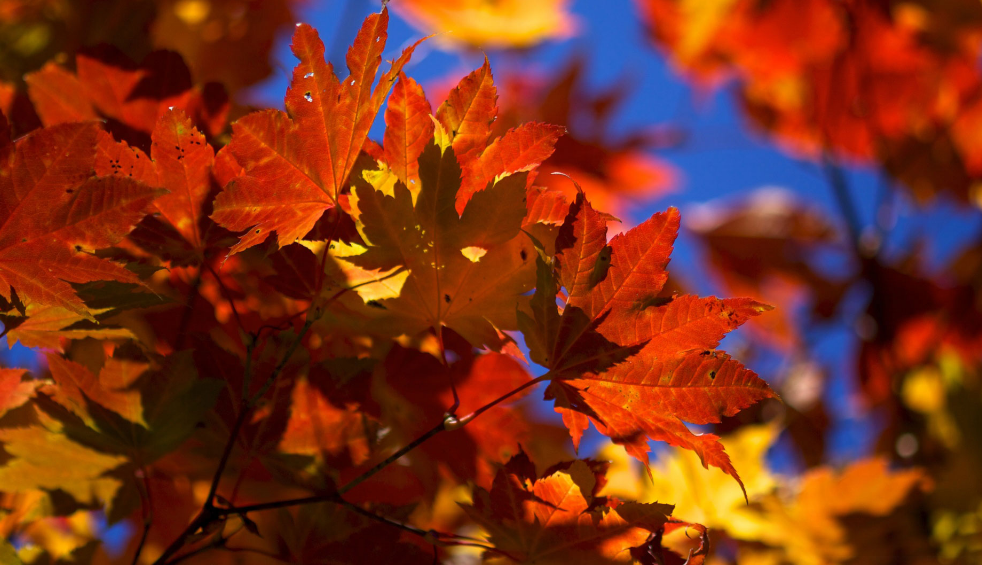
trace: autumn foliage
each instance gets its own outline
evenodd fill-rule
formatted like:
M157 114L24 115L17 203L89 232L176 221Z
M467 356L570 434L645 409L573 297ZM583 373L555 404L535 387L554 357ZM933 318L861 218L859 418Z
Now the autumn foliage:
M938 483L971 475L976 459L959 456L976 404L958 405L952 383L977 394L979 255L967 254L952 280L934 281L913 261L892 264L871 250L860 226L851 224L846 248L860 266L848 279L829 277L809 263L807 250L837 242L834 222L796 205L734 208L690 223L728 299L692 293L667 270L684 218L675 206L633 223L618 220L637 200L666 192L676 173L649 153L658 145L650 136L612 142L577 125L583 105L605 120L616 97L581 93L576 63L555 80L536 83L512 68L498 84L488 58L444 93L410 76L423 42L494 49L521 48L574 33L577 24L564 2L405 2L392 8L432 36L391 51L388 8L364 19L337 73L317 29L302 23L293 28L291 50L296 59L281 110L242 107L236 93L269 71L248 64L291 16L289 3L145 2L146 14L130 14L141 38L105 36L85 7L12 2L0 9L0 38L30 27L62 31L13 58L0 86L0 322L8 345L34 348L39 369L0 367L0 563L685 563L940 563L977 555L971 538L960 551L924 531L975 511L946 501L959 493ZM819 161L837 189L844 190L843 162L880 166L923 202L946 192L965 205L975 198L980 153L974 129L980 31L967 22L945 39L918 6L885 12L867 2L684 2L636 1L653 42L703 88L733 79L747 115L792 152ZM739 357L760 360L759 344L798 360L810 354L791 302L809 300L808 320L830 319L859 283L873 287L867 314L882 331L860 337L856 364L864 399L888 411L886 453L914 427L941 463L896 469L883 454L830 470L822 441L824 407L801 402L798 389L773 387L720 346L726 335L750 321ZM796 480L771 471L764 459L783 429L809 470ZM951 161L940 171L913 157L927 145ZM577 455L591 429L606 439L596 457ZM530 406L541 398L558 417L546 424ZM108 544L107 527L126 525L124 540Z

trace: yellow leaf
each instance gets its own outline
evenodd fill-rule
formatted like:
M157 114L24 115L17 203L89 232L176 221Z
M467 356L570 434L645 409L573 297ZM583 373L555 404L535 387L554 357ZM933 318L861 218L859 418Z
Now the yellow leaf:
M3 449L13 458L0 468L0 484L5 492L25 492L39 489L52 490L61 489L79 501L87 503L109 501L121 484L119 480L102 475L128 461L125 457L101 453L87 448L70 440L65 436L39 427L0 429L0 440L3 444Z
M484 0L446 0L439 2L427 0L401 0L390 4L395 12L425 33L439 33L435 40L450 45L464 45L487 48L527 47L545 40L569 37L575 33L578 24L570 12L569 0L498 0L491 2Z
M640 469L632 467L632 459L621 446L610 445L601 452L601 458L614 461L608 473L608 482L601 494L643 502L662 502L675 504L674 517L689 522L699 523L711 528L726 530L735 539L757 540L768 523L752 512L747 505L739 485L721 470L714 467L704 468L697 454L691 451L673 448L667 451L652 468L652 481L642 476ZM744 482L750 501L770 492L777 482L764 465L766 453L776 438L779 431L774 425L745 426L721 441Z

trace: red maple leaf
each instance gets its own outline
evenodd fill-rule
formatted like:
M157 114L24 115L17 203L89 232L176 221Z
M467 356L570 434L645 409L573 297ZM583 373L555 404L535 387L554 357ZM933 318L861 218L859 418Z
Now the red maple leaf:
M89 316L87 309L70 284L101 280L138 283L138 277L119 264L97 257L93 251L111 246L123 238L144 215L148 206L159 191L130 178L93 176L96 141L99 129L95 122L62 125L38 130L11 144L0 147L0 246L0 295L9 300L13 291L24 301L59 306L83 315Z
M688 295L665 299L658 296L667 279L666 268L679 225L679 211L672 209L655 215L637 227L606 242L606 217L593 209L581 192L569 213L557 239L554 270L539 259L538 289L532 302L533 316L520 312L520 323L530 345L533 360L551 369L552 381L546 392L547 399L554 399L577 445L589 421L646 464L649 438L696 451L706 465L715 465L740 481L716 435L691 433L682 421L699 424L718 423L721 416L730 416L761 399L775 396L765 383L735 360L714 349L726 333L769 307L749 299L700 298ZM555 300L559 284L568 292L561 316L557 311Z
M372 90L387 35L388 11L383 9L382 14L373 14L366 19L347 55L348 77L340 82L324 58L324 46L316 31L306 24L298 25L293 38L292 50L301 63L295 67L292 81L284 100L289 115L271 109L250 114L234 123L232 141L224 149L242 170L215 200L213 218L219 224L233 231L247 231L230 251L236 253L262 242L275 230L279 246L290 244L306 235L325 211L337 205L346 181L367 138L368 132L384 100L404 65L408 62L416 45L409 46L381 77L376 88Z

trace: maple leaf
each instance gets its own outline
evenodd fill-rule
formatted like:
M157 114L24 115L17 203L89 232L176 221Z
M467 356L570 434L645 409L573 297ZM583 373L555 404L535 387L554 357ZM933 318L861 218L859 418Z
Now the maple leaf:
M195 429L199 420L214 404L223 383L214 379L199 379L189 353L185 352L162 359L154 366L149 360L111 357L107 360L96 376L84 366L51 354L48 358L55 384L45 389L48 401L43 397L38 405L48 414L62 423L66 434L79 442L106 452L124 454L143 464L152 462L177 448Z
M917 521L915 508L904 509L905 503L919 491L929 491L932 482L922 469L891 470L883 458L869 458L852 463L838 472L826 466L814 469L801 476L796 496L784 499L778 494L762 499L756 507L757 514L771 525L761 530L760 541L813 563L861 562L866 563L915 563L931 554L927 540L920 539L922 530L919 526L904 525L905 520ZM898 539L903 541L885 541L889 539Z
M52 490L59 489L69 494L76 500L84 503L110 501L120 486L120 480L104 475L127 462L122 456L103 453L76 443L63 434L36 425L29 427L0 429L0 438L4 451L12 457L0 469L0 481L5 492L26 492L38 489Z
M503 556L516 563L557 564L631 563L633 559L630 549L644 544L651 534L662 528L673 509L672 505L628 503L596 496L595 492L604 480L605 465L580 460L559 464L538 477L533 465L524 452L519 452L497 472L490 491L476 486L473 495L473 503L462 507L469 517L482 526L495 549L488 556Z
M85 304L89 315L83 315L58 306L50 306L37 303L29 303L21 309L13 305L5 310L0 310L0 323L3 323L9 347L18 342L28 347L41 347L51 349L61 349L65 339L83 339L87 337L98 339L132 339L136 337L131 330L112 323L111 319L124 310L149 307L168 303L168 299L154 293L137 291L137 285L107 281L73 285L75 291Z
M212 171L214 163L214 150L181 109L172 109L161 114L153 130L150 156L124 142L116 142L107 134L100 135L95 173L102 176L114 176L134 178L150 186L164 188L169 192L157 198L153 203L160 217L148 217L134 231L130 237L141 246L153 250L160 250L160 255L179 265L191 264L200 262L207 247L214 246L221 235L208 217L213 191ZM170 226L160 226L164 221Z
M61 307L90 318L91 314L70 284L102 280L139 283L137 276L117 263L98 258L91 252L116 244L143 217L149 204L161 192L129 178L91 177L98 127L95 123L58 125L33 132L16 143L0 167L0 294L9 301L13 288L24 301Z
M24 381L22 378L27 371L23 369L16 369L0 368L0 418L9 411L22 405L28 401L34 395L34 391L37 387L36 381Z
M427 565L433 562L433 550L421 547L418 540L394 534L390 526L367 518L339 505L300 507L294 516L280 516L279 525L296 524L304 527L280 527L275 534L277 541L276 553L284 562L332 565L359 565L365 563L405 563L409 565Z
M497 93L488 59L486 57L483 66L464 77L448 95L446 101L441 104L435 116L445 131L452 139L454 152L460 160L467 160L484 149L490 136L492 123L497 113Z
M566 131L564 127L537 122L523 123L506 131L488 144L492 136L492 126L498 117L497 92L488 60L485 58L484 64L460 80L437 110L435 117L442 128L437 133L437 137L449 139L463 171L461 187L456 198L456 210L461 213L471 196L502 177L519 172L530 172L528 179L529 186L535 177L531 172L552 155L558 140Z
M407 186L418 179L418 158L433 136L434 124L430 116L431 108L421 87L412 79L401 73L388 101L385 116L386 129L383 141L384 159L394 174Z
M447 332L444 341L452 355L460 358L448 367L431 354L395 346L390 352L374 385L375 397L383 424L396 431L391 432L397 442L407 442L424 433L443 417L455 401L454 390L460 403L456 413L466 414L527 383L531 379L525 367L509 355L492 352L476 355L464 340ZM444 468L461 481L472 480L479 484L488 484L494 475L490 463L514 452L515 443L527 438L529 426L517 407L507 411L493 411L483 414L458 432L436 436L419 448L421 453L413 457L414 473L425 481L434 481L435 467Z
M759 540L772 525L747 504L743 492L734 481L718 469L702 469L697 454L684 449L671 448L660 454L651 477L641 475L622 446L608 445L602 449L600 457L612 462L608 475L608 483L601 492L603 495L646 502L671 499L675 504L674 518L698 523L715 530L725 530L730 537L750 541ZM740 469L742 481L746 484L747 496L752 504L768 495L781 483L766 467L766 457L768 450L773 447L780 431L776 425L755 425L742 427L735 432L722 437L720 441L732 455L734 466Z
M317 455L323 453L331 457L348 456L354 465L361 465L371 454L371 442L374 436L374 426L358 409L357 405L348 404L342 407L336 406L306 380L302 379L297 382L292 391L290 418L278 447L281 452L309 455Z
M978 66L974 37L978 32L982 11L975 5L939 2L911 3L892 11L864 2L845 4L828 0L774 1L763 7L740 1L680 2L673 0L641 0L637 3L654 39L665 49L676 64L705 84L733 76L737 79L738 96L748 116L767 131L789 152L818 159L834 154L852 161L873 161L908 187L919 201L925 202L944 190L970 202L973 177L978 174L980 161L977 142L978 98L968 84L976 84L982 76Z
M303 237L327 209L336 206L377 113L401 70L411 56L416 44L409 46L381 77L376 88L372 90L387 37L388 12L384 8L381 13L370 15L365 21L347 55L349 77L339 82L331 65L324 60L324 46L316 31L308 25L300 24L294 33L292 50L301 63L295 67L291 84L286 94L285 105L289 115L273 110L256 112L238 120L233 126L232 140L224 149L242 168L243 174L233 179L216 198L212 218L219 224L233 231L248 231L230 251L236 253L262 242L275 230L280 248Z
M146 425L142 415L142 405L140 392L134 388L135 381L151 366L147 362L108 358L96 377L84 366L55 354L48 354L46 357L53 379L57 386L52 392L55 399L80 416L91 421L91 414L87 407L90 402L117 413L129 422Z
M533 314L519 313L523 334L529 337L532 359L550 369L552 378L545 397L554 400L577 445L589 421L647 465L648 439L659 440L697 452L705 465L717 466L740 481L722 446L712 434L697 435L688 430L682 420L698 424L718 423L721 416L730 416L758 401L775 395L764 382L740 364L715 348L726 333L769 307L748 299L699 298L689 295L663 299L657 296L667 279L666 268L679 225L679 211L672 209L655 215L637 227L606 242L606 218L595 210L580 192L556 240L555 269L538 259L539 283L531 304ZM555 299L560 284L568 294L560 316Z
M414 335L428 328L450 327L475 345L500 347L499 330L517 329L515 309L522 295L533 287L532 258L534 250L530 239L520 232L525 214L525 174L512 175L475 194L460 215L454 205L460 185L461 171L453 148L430 144L419 158L420 189L416 198L401 181L390 187L378 187L356 178L352 201L357 226L368 246L365 253L346 258L362 268L387 270L404 265L410 272L399 297L380 301L387 311L372 324L393 335L403 333Z
M44 126L106 118L108 130L117 138L143 148L147 147L148 137L160 118L172 108L182 109L194 116L198 125L206 127L213 136L225 128L228 105L227 95L221 87L194 88L190 71L179 54L168 51L154 51L138 66L114 48L103 46L96 49L81 52L76 55L76 75L52 62L25 77L29 94Z

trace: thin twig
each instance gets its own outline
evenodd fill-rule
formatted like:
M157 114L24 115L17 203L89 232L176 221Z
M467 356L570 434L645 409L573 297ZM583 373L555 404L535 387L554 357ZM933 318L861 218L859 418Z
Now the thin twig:
M220 276L209 263L205 263L206 268L216 280L222 293L228 302L229 304L237 324L242 332L248 333L245 326L237 310L231 293Z
M831 154L825 153L822 158L823 168L834 195L847 224L853 246L855 247L860 257L863 256L861 239L863 228L863 224L858 211L852 200L847 180L841 168L835 161Z
M526 389L548 380L552 378L551 373L547 373L529 381L479 408L473 412L461 418L459 427L466 425L475 418L489 409Z
M243 398L240 404L239 413L231 431L209 489L209 492L202 509L196 517L171 545L164 552L154 564L162 564L183 547L185 539L199 529L205 527L222 516L215 510L214 501L218 487L240 431L249 413L255 404L259 400L286 365L298 347L303 338L316 319L309 315L302 330L298 334L259 392L251 398Z
M224 515L281 508L323 502L337 501L340 496L346 493L434 436L444 431L460 429L489 409L528 388L549 379L551 374L547 373L528 382L499 397L471 413L459 419L449 413L445 415L443 420L428 431L348 483L336 491L331 493L265 503L261 503L230 509L216 508L218 515Z
M136 565L143 550L153 521L153 503L149 483L147 471L143 466L138 470L142 476L142 481L137 481L137 486L141 499L141 506L143 522L143 529L141 537L132 560L132 565Z
M195 309L196 303L200 296L201 273L200 268L192 283L190 292L186 302L178 328L177 334L175 338L175 351L180 351L183 347L186 338L188 326L189 326Z

